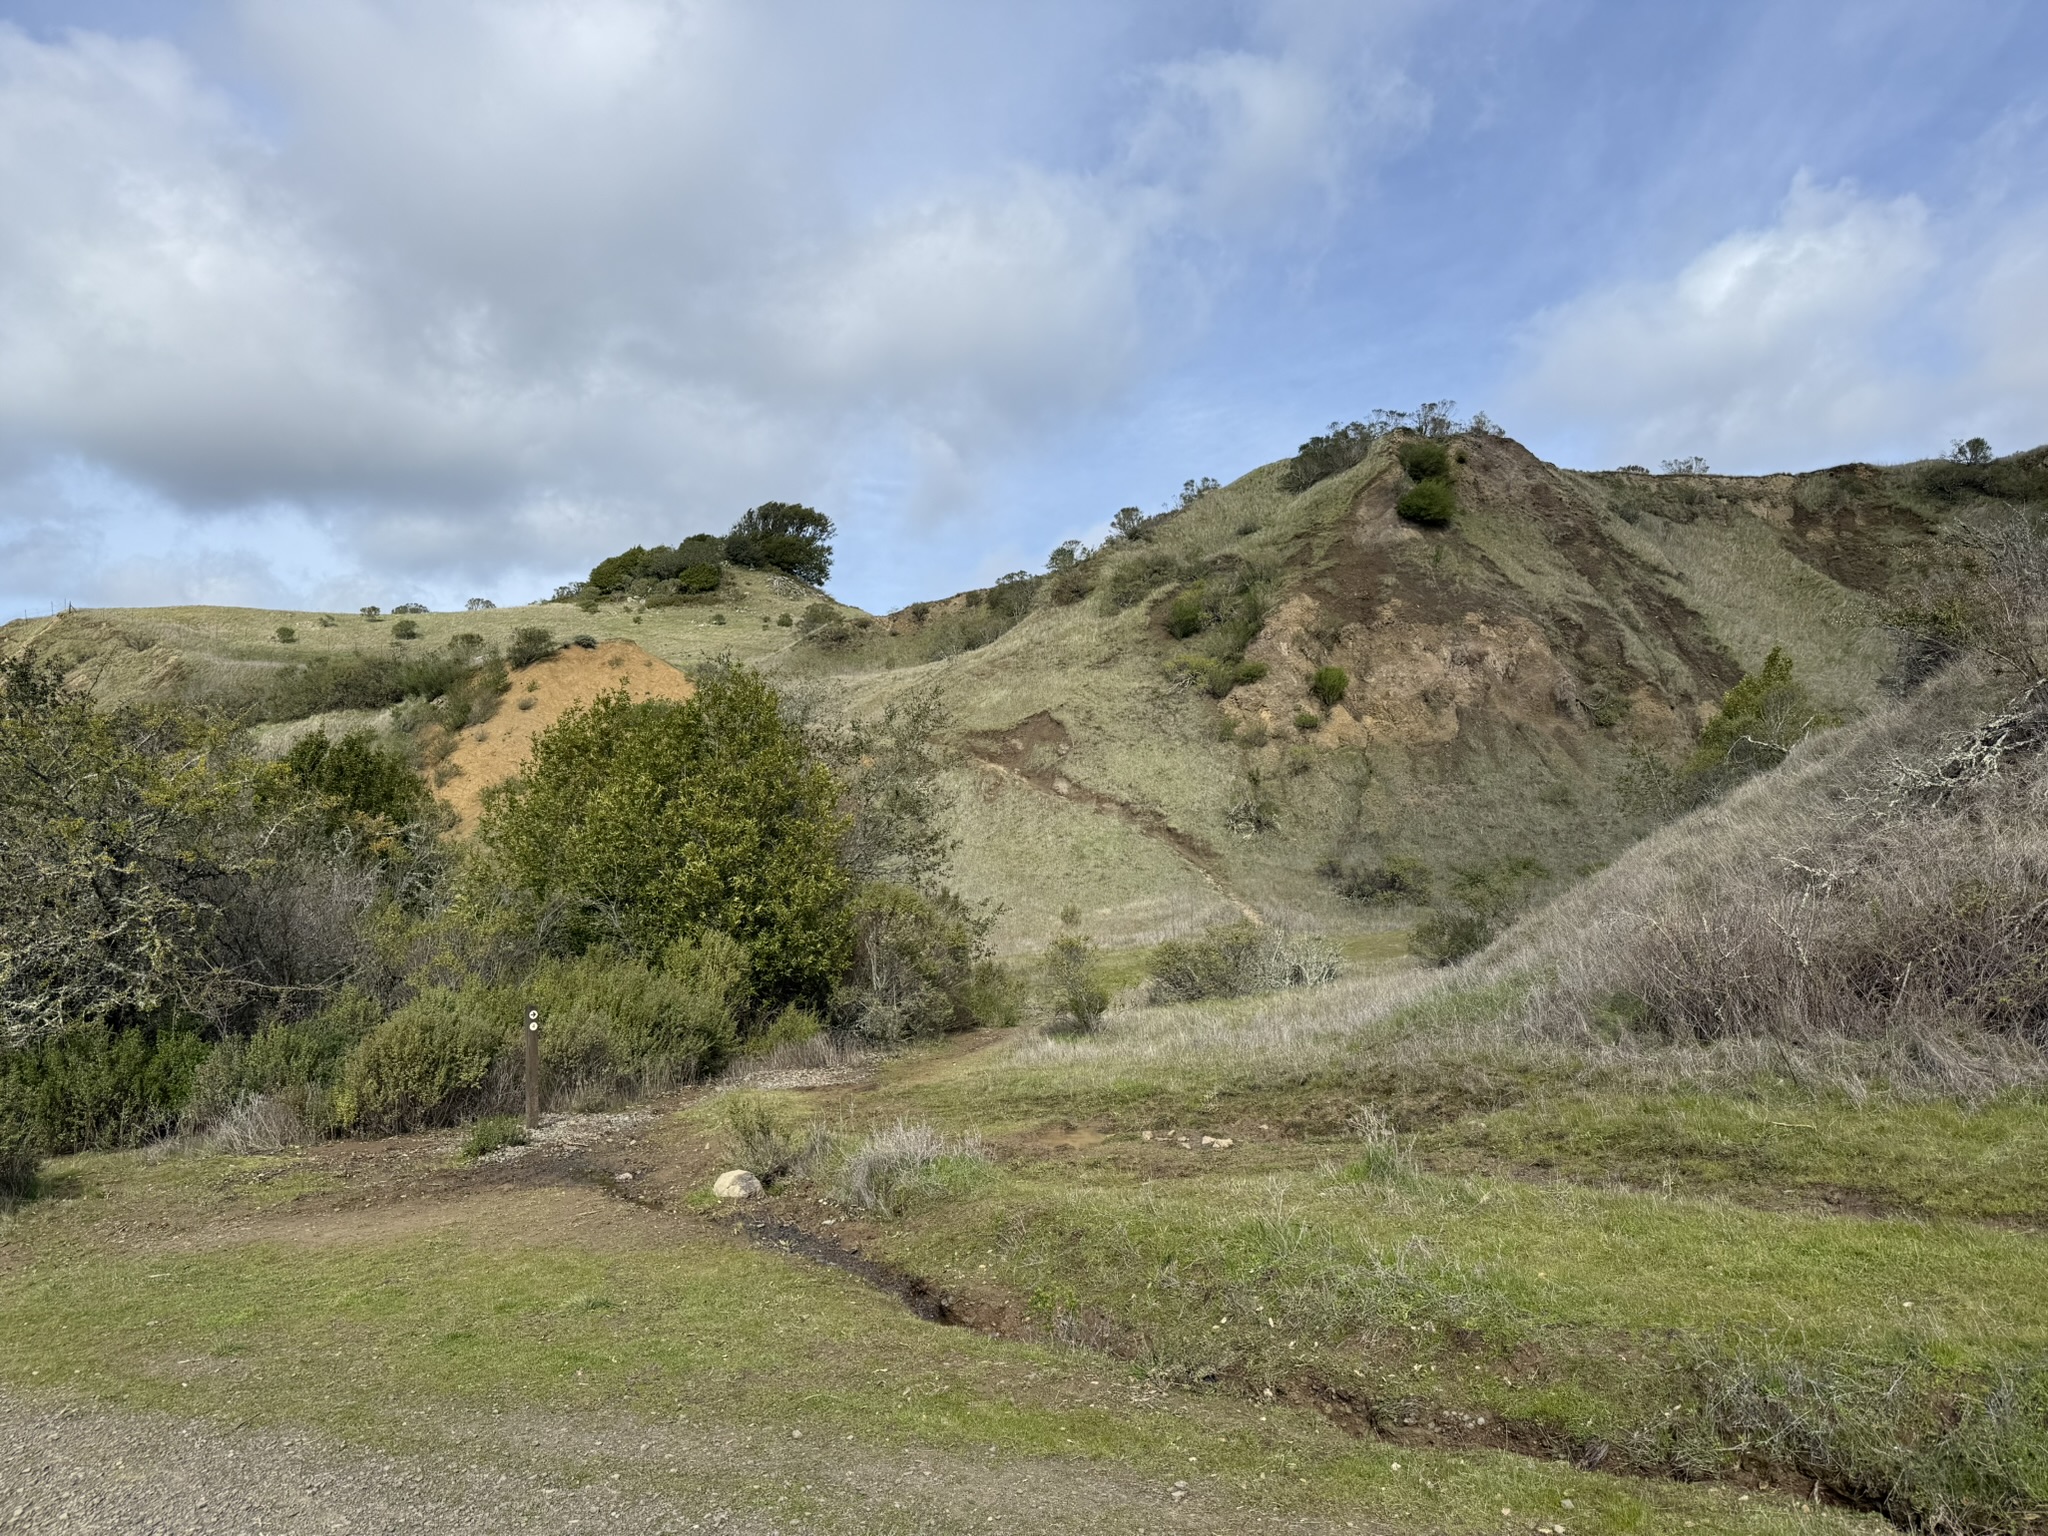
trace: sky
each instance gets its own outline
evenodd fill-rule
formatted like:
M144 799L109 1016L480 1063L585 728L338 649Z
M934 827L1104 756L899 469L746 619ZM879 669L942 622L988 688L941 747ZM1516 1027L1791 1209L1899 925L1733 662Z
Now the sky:
M1159 510L1188 478L1230 479L1372 409L1454 399L1553 461L1588 469L1698 455L1728 473L1929 457L1974 434L2005 452L2048 440L2048 7L2030 0L1659 0L1042 0L1006 7L905 0L0 0L0 618L78 606L204 602L321 609L539 599L617 549L723 529L761 500L804 501L836 520L834 596L879 611L1039 567L1063 539L1096 540L1120 506Z

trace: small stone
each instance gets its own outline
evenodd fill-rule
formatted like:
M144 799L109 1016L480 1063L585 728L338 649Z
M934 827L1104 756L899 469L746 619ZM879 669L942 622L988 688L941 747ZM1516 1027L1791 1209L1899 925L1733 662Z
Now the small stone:
M764 1191L761 1181L752 1173L743 1169L734 1169L720 1175L713 1184L713 1193L716 1198L730 1200L743 1200L760 1196Z
M1205 1147L1219 1150L1231 1148L1234 1144L1233 1138L1204 1135L1201 1139L1201 1144Z
M633 1181L634 1177L633 1173L629 1171L622 1171L615 1176L615 1182L624 1183Z

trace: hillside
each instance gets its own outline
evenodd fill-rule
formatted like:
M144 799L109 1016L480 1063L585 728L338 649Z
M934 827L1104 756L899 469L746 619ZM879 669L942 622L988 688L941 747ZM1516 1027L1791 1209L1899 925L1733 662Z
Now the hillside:
M1755 478L1571 472L1543 462L1507 438L1469 432L1452 440L1449 472L1461 510L1448 529L1418 528L1394 515L1405 479L1394 439L1298 495L1282 489L1288 463L1264 466L1117 540L1061 575L870 615L847 608L820 624L815 593L786 578L736 569L716 597L668 608L609 602L418 616L418 640L400 643L358 617L207 609L85 611L0 630L63 654L110 691L231 687L293 661L366 649L429 652L464 634L501 647L520 626L632 642L678 668L727 652L839 709L868 710L917 688L936 687L955 719L962 888L1001 903L1004 948L1042 943L1070 904L1105 941L1133 943L1247 909L1325 930L1356 931L1402 922L1401 909L1346 900L1331 873L1367 888L1388 868L1541 870L1533 888L1556 887L1603 863L1651 824L1621 787L1639 753L1674 761L1731 684L1781 646L1820 706L1840 719L1867 712L1894 657L1882 616L1943 553L1943 528L1985 488L1951 484L1927 466L1861 466ZM1260 610L1241 663L1265 673L1218 698L1175 658L1203 650L1234 616L1190 638L1169 634L1175 600L1192 594ZM1350 688L1326 713L1309 691L1314 670L1343 669Z

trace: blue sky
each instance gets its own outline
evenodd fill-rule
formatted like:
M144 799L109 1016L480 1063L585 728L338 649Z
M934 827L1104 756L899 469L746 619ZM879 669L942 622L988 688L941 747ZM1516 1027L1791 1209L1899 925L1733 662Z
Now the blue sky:
M762 0L267 0L0 4L0 545L0 614L78 604L206 601L325 607L537 597L618 547L724 527L751 502L799 498L840 522L836 594L877 609L987 581L1205 474L1229 480L1334 420L1443 397L1486 412L1543 456L1589 468L1696 454L1734 472L1925 456L1978 432L2003 451L2048 439L2048 8L2036 4L1173 3L801 4Z

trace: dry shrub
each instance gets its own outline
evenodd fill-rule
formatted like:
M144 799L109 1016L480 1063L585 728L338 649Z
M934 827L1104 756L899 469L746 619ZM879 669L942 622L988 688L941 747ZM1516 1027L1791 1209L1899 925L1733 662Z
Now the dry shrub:
M299 1108L285 1096L251 1095L241 1100L215 1123L209 1138L215 1149L234 1155L274 1154L314 1139Z
M971 1132L959 1138L947 1138L928 1125L900 1122L870 1134L849 1155L839 1174L839 1194L846 1203L881 1215L891 1214L912 1190L935 1185L945 1163L979 1163L986 1160L979 1135Z
M1177 1003L1326 984L1336 978L1340 966L1335 948L1320 937L1245 922L1215 928L1198 936L1167 941L1156 948L1150 964L1149 999L1155 1003Z
M1845 1061L1850 1054L1893 1082L1976 1095L2048 1075L2048 757L2039 749L2048 732L2011 728L2014 717L2048 716L2048 689L2037 685L2011 709L1988 711L1976 691L1977 722L1954 728L1973 691L1959 679L1793 763L1658 835L1584 888L1522 925L1482 963L1497 975L1538 965L1556 978L1534 995L1525 1021L1537 1035L1593 1048L1702 1047L1761 1063L1763 1049Z

